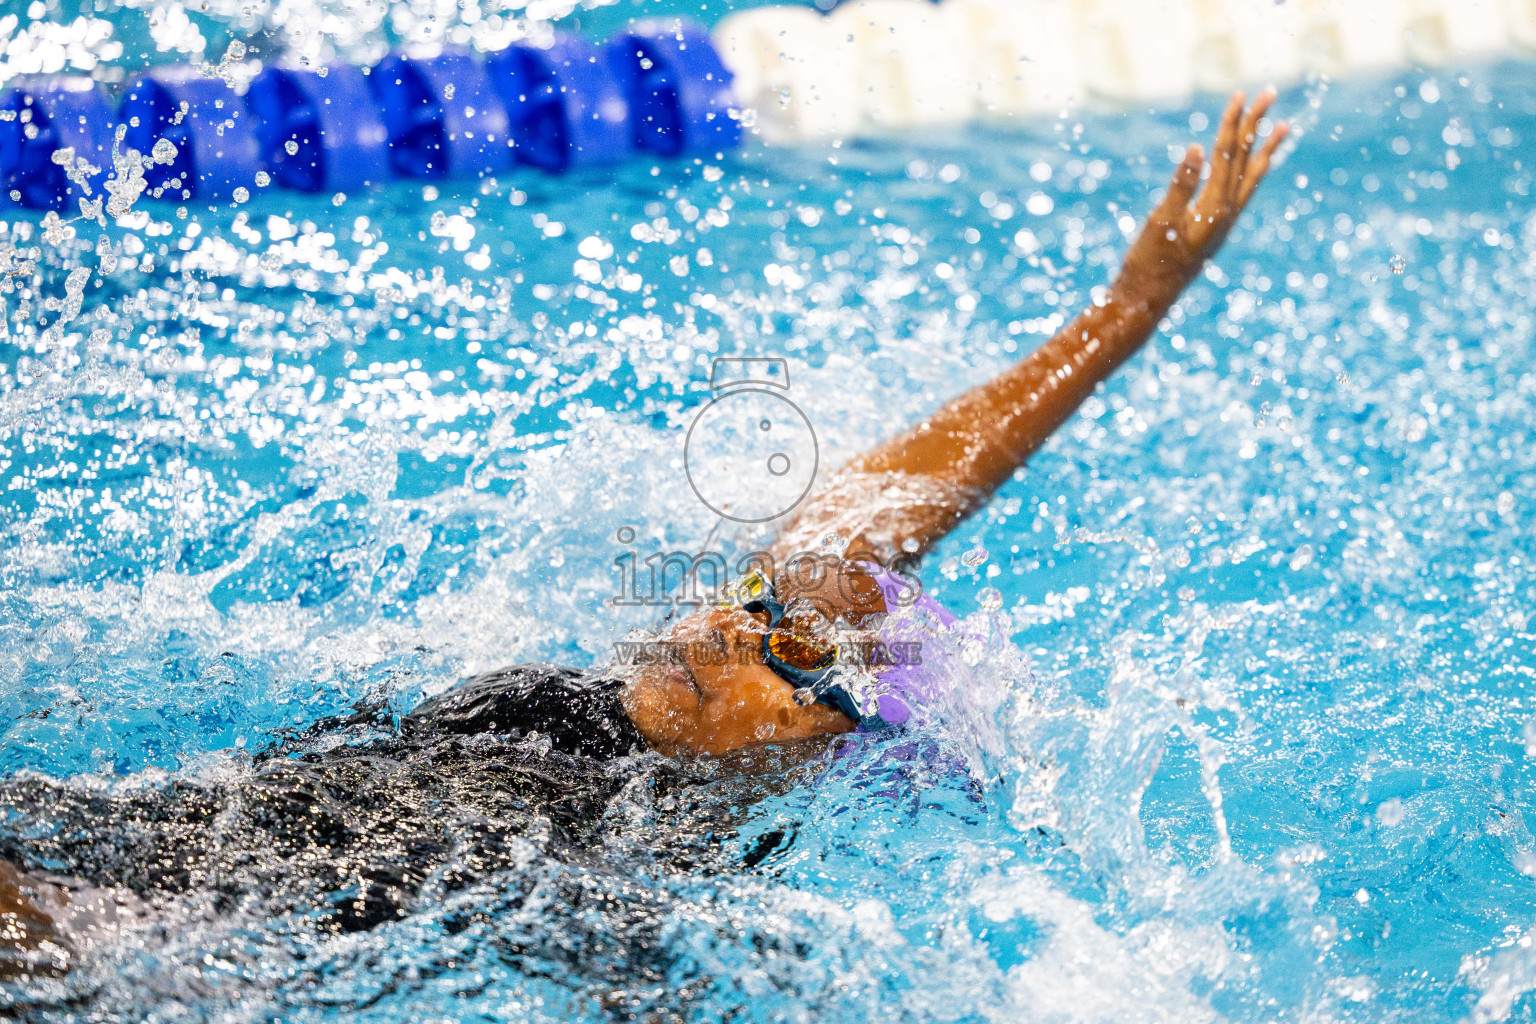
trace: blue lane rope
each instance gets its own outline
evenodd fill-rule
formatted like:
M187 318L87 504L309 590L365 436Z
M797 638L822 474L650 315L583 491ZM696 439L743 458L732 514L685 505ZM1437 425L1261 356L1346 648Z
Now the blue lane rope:
M390 156L395 172L402 177L434 178L495 174L513 165L508 113L491 87L485 68L465 50L446 50L434 57L419 58L396 53L385 57L373 70L369 81L389 132Z
M169 163L154 161L145 168L146 188L170 190L169 198L180 198L182 194L227 200L237 187L251 187L260 168L260 154L252 113L230 87L220 79L205 77L188 65L172 65L154 69L131 80L118 114L119 122L125 125L124 145L150 158L158 140L167 139L176 149Z
M346 191L391 179L388 130L374 103L367 79L359 69L343 64L326 65L324 76L317 70L268 67L252 80L245 100L256 121L263 163L281 187L307 192Z
M282 187L309 192L344 191L397 178L483 177L522 164L558 174L577 167L613 164L640 153L658 156L712 155L737 149L741 140L730 76L701 25L672 19L641 21L600 47L569 33L557 33L549 46L519 43L478 60L466 50L449 48L430 58L393 52L368 71L335 63L320 69L267 66L241 97L223 81L186 65L161 66L130 79L116 114L101 87L83 75L26 78L0 96L0 192L30 208L67 210L86 196L53 156L66 147L98 169L89 181L93 199L102 196L116 125L125 125L123 146L142 153L147 188L173 200L223 200L253 186L265 171Z
M704 155L735 149L740 143L740 125L730 112L735 103L731 74L724 66L705 31L698 24L647 19L618 34L607 46L608 60L630 98L633 138L636 148L663 156Z
M50 76L33 80L24 87L10 90L0 98L0 187L9 198L36 209L60 209L85 196L79 185L68 178L64 167L52 159L60 150L71 149L77 161L82 159L100 170L86 178L93 198L100 197L110 162L111 125L117 120L107 99L88 78Z
M487 69L496 90L509 113L515 152L519 162L559 174L573 166L618 163L631 154L628 101L601 52L581 37L560 33L548 49L520 43L487 57Z

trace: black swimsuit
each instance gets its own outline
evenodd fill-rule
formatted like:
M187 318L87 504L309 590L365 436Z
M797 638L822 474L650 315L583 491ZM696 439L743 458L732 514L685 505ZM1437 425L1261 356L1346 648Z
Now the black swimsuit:
M133 892L149 907L134 951L85 960L60 997L84 1011L150 1004L202 982L205 953L262 968L245 981L219 981L232 1006L262 1006L264 1017L307 1017L318 999L328 1012L369 1009L380 992L438 1001L446 978L510 974L575 1005L604 1005L615 1020L688 1018L688 1006L717 990L710 970L675 933L712 917L714 894L701 907L685 894L702 873L751 867L794 841L778 828L739 848L744 806L793 787L801 776L786 769L729 771L651 756L624 757L645 747L619 702L617 681L544 666L524 666L484 675L425 703L398 721L384 707L316 725L253 756L232 751L223 770L152 777L51 779L27 775L0 780L0 856L25 870ZM752 940L767 957L792 958L796 951L754 931ZM22 1003L0 982L0 1016L28 1016ZM378 931L336 943L330 936Z
M562 861L585 845L611 799L643 769L653 785L668 775L666 767L620 760L646 747L618 700L619 681L548 666L519 666L481 676L419 706L396 725L379 708L319 724L251 758L248 769L217 778L181 777L150 786L122 780L109 787L35 777L0 780L0 857L27 869L130 889L150 901L203 892L228 905L261 903L271 917L298 910L326 930L353 931L403 916L424 900L438 899L515 861L516 840L531 840Z
M549 737L553 749L576 756L610 759L645 750L645 742L623 708L618 695L623 685L621 681L550 666L524 665L495 671L472 679L435 698L425 701L407 716L403 724L407 731L419 734L458 735L493 733L519 739L534 733Z

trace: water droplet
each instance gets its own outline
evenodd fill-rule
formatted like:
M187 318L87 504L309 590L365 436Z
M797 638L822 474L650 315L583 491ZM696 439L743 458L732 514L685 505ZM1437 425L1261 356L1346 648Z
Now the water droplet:
M256 174L255 179L256 184L260 187L264 187L270 184L271 179L269 174L265 171L261 171Z
M1400 255L1393 255L1389 261L1389 267L1394 275L1400 275L1404 273L1406 269L1407 263L1406 259Z
M968 568L977 568L986 562L989 557L989 552L985 549L980 547L976 547L964 553L961 557L961 563Z
M329 70L328 66L322 65L316 69L317 76L322 78L327 76Z
M243 187L237 187L231 195L236 203L245 203L249 198L249 191Z
M1315 552L1310 544L1302 544L1293 554L1288 564L1292 571L1299 571L1311 564L1315 556Z
M242 59L246 56L247 50L246 44L239 40L232 40L229 44L226 51L226 56L232 60L238 60Z
M344 192L338 192L333 196L332 201L333 205L339 207L345 203L347 198Z
M796 704L803 707L808 707L815 703L817 698L813 689L806 687L797 689L793 692L793 698Z
M820 546L822 554L833 556L841 556L846 550L850 542L835 532L829 532L822 537Z
M284 143L284 150L290 155L296 155L299 148L297 141L291 139Z
M445 100L453 100L456 91L456 87L453 83L449 83L444 86L443 93Z
M763 722L757 726L754 732L755 738L759 741L766 741L772 738L776 730L774 723L770 722Z
M167 139L161 138L153 146L151 152L152 159L158 164L171 164L176 158L178 151L174 143Z
M1003 605L1003 596L997 588L988 587L982 589L978 594L978 602L984 610L990 612L997 611Z
M906 538L901 545L903 551L910 554L914 554L918 552L921 546L919 541L914 538Z

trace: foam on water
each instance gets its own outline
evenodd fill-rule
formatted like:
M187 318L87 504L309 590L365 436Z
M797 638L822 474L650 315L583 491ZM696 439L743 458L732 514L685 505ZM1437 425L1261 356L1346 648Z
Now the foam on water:
M928 560L926 585L991 640L952 652L966 684L945 728L912 738L857 737L769 769L725 763L679 794L637 784L614 803L589 861L551 859L530 844L520 868L367 932L317 937L296 922L182 904L67 979L5 991L37 1019L595 1019L660 1009L703 1020L1500 1020L1530 1016L1536 846L1531 834L1531 541L1533 212L1525 153L1536 114L1536 71L1504 66L1322 88L1282 99L1311 129L1159 337L1007 488ZM9 218L0 359L0 694L6 774L236 777L274 736L370 698L403 710L471 673L518 660L600 663L631 627L655 627L658 611L608 607L623 554L698 549L717 524L682 478L682 433L709 395L709 361L719 355L782 355L831 466L1026 352L1091 297L1171 168L1167 153L1216 110L1194 112L1081 115L1011 134L989 131L622 170L618 179L533 177L316 199L268 190L216 211L140 201L138 228ZM713 542L734 555L763 542L764 531L730 527ZM680 872L674 846L708 866Z

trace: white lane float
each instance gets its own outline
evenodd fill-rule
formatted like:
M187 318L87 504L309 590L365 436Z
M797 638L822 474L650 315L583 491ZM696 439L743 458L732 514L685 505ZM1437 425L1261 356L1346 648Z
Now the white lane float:
M1082 103L1085 89L1073 0L947 0L942 9L956 20L969 40L969 61L967 68L978 116L1002 119L1056 113Z
M1408 11L1405 0L1295 0L1302 25L1301 53L1306 69L1336 76L1356 72L1376 72L1408 64L1407 37Z
M1301 79L1304 74L1301 52L1302 21L1295 3L1255 2L1251 0L1193 0L1197 26L1197 34L1193 57L1193 76L1196 87L1203 90L1225 92L1241 87L1265 84L1283 86Z
M735 84L742 107L754 111L760 135L771 143L854 135L861 125L860 70L845 34L840 36L829 19L807 7L762 7L735 13L716 25L712 39L724 63L736 75Z
M1536 50L1536 0L1506 0L1504 7L1505 21L1511 43L1516 47L1527 52Z
M859 94L864 123L879 130L963 123L974 110L974 90L969 82L970 42L957 19L949 16L942 8L921 0L858 0L838 7L829 17L835 31L850 41L860 74Z
M1093 95L1120 102L1180 100L1192 94L1196 85L1193 71L1198 22L1192 0L1076 0L1079 30L1083 43L1083 58L1088 89Z
M1493 55L1507 50L1510 37L1506 21L1505 4L1499 0L1410 0L1407 30L1407 46L1410 57L1417 62L1432 65L1444 65L1460 58Z
M756 109L764 138L781 141L960 123L972 117L1010 119L1058 114L1092 97L1127 104L1179 103L1198 93L1293 85L1309 74L1374 74L1417 65L1443 66L1522 49L1536 52L1536 0L941 0L850 0L825 17L804 6L760 7L728 17L715 31L715 42L736 75L743 106Z

